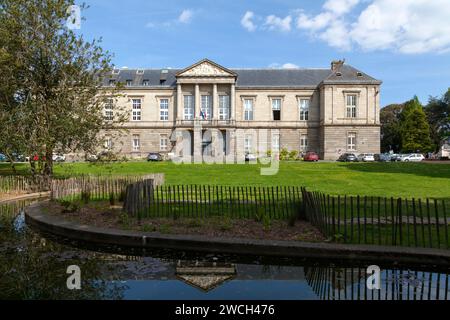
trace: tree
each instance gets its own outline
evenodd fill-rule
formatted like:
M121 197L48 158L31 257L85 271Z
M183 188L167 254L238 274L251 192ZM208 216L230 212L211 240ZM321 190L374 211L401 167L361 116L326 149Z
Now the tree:
M425 108L425 112L429 121L431 138L434 146L434 150L437 151L439 150L442 140L450 135L450 87L447 92L440 98L434 97L430 97L428 104Z
M111 98L117 97L117 86L106 91L102 86L103 79L111 69L111 56L99 46L99 41L95 40L88 42L80 35L66 27L66 22L70 15L69 7L74 4L73 0L0 0L0 34L1 38L0 65L0 115L16 127L17 138L7 130L7 141L18 145L9 147L23 149L27 155L37 155L39 160L31 163L32 175L51 178L53 171L52 155L54 151L63 152L93 152L101 142L101 130L111 128L125 120L123 110L115 106L115 120L105 121L103 113L104 104Z
M392 150L398 152L401 148L402 141L401 134L401 121L400 116L404 106L403 104L393 104L385 107L381 109L380 113L381 131L381 149L385 152Z
M427 152L432 150L432 144L430 136L430 130L424 110L417 97L413 97L415 98L405 103L405 105L401 114L401 125L402 147L402 152Z

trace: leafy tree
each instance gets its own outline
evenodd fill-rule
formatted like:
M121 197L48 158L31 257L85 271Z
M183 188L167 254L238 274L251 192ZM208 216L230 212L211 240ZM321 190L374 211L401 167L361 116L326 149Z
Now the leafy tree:
M430 134L430 128L424 110L417 97L413 97L415 98L405 103L405 105L401 114L401 125L402 147L402 152L427 152L433 149Z
M385 152L392 150L398 152L401 148L402 143L401 130L401 120L400 116L404 107L404 104L393 104L385 107L381 109L380 113L381 131L381 149Z
M447 92L440 98L434 97L430 97L428 104L425 108L425 112L429 121L431 138L434 146L434 150L438 151L439 148L443 139L450 136L450 87Z
M111 56L99 46L99 41L94 40L89 42L66 26L66 22L70 15L69 6L74 4L74 0L0 0L0 117L16 128L15 133L12 126L7 130L4 139L11 145L7 148L23 150L27 155L38 156L39 160L31 163L32 175L50 178L53 171L52 152L93 152L101 143L101 132L125 121L123 110L115 106L115 120L105 121L103 113L104 104L111 98L115 101L117 94L117 86L106 90L102 87L102 80L111 69Z

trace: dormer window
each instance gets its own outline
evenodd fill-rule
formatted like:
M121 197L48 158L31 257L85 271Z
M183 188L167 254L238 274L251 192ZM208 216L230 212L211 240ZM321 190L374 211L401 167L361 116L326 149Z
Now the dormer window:
M336 76L341 77L342 75L342 73L340 72L336 72Z
M168 74L168 69L163 69L162 71L161 69L160 80L160 85L162 85L166 82Z
M360 77L362 77L363 76L361 72L357 72L357 76Z
M138 69L137 72L137 74L144 74L144 70L140 69Z
M120 69L115 69L112 71L113 72L111 73L116 75L120 73Z
M116 81L114 79L110 79L112 80L109 80L109 86L114 86Z
M132 80L126 80L126 86L132 86Z
M144 79L142 83L143 86L149 86L150 85L150 81L148 79Z

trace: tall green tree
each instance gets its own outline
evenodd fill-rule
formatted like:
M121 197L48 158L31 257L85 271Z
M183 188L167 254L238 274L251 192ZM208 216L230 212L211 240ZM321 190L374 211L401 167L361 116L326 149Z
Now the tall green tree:
M19 137L12 135L5 138L11 143L16 141L16 148L23 150L28 155L38 155L38 162L32 162L32 174L50 178L53 171L52 152L93 152L101 143L101 131L110 128L124 121L124 113L115 106L115 120L105 121L103 113L104 104L111 98L117 97L117 87L106 91L102 86L102 81L111 69L111 55L100 47L98 41L85 41L82 35L68 28L66 24L71 17L68 8L74 4L74 0L0 0L0 115L18 128L15 132Z
M402 152L430 152L433 148L430 136L430 129L425 112L417 97L415 97L406 103L401 114L401 124L402 146Z
M441 98L434 97L430 97L428 104L425 108L425 112L427 116L430 127L430 131L432 142L434 146L434 150L437 151L439 150L442 140L450 135L450 87L445 94Z
M401 125L401 118L400 116L404 107L404 104L393 104L385 107L381 109L380 113L381 131L381 147L382 151L387 152L392 150L396 152L400 151L402 146Z

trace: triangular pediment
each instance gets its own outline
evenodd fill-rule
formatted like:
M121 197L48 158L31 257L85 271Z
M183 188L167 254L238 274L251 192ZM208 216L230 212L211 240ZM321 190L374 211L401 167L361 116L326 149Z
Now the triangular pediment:
M207 59L203 59L195 64L186 68L178 73L176 77L236 77L235 73Z

